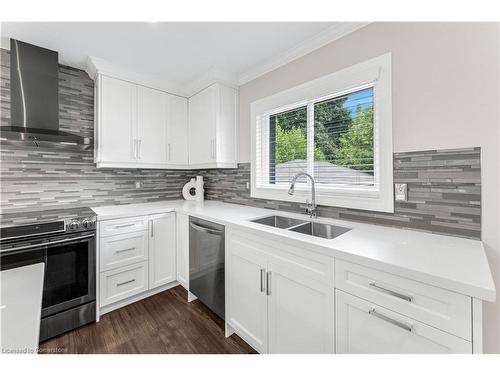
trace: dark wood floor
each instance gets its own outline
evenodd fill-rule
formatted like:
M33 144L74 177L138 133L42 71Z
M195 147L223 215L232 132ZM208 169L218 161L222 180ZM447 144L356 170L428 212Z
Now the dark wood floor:
M179 286L111 312L101 317L100 322L87 325L44 342L40 345L43 352L62 353L174 353L178 354L187 353L197 354L206 353L218 354L225 353L233 353L237 354L256 353L253 349L240 338L234 334L226 339L224 335L224 322L199 301L187 302L187 292Z

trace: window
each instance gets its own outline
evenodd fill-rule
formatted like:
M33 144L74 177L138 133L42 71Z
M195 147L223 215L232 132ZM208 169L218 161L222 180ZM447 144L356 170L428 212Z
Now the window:
M252 197L302 202L309 198L310 190L309 181L304 176L297 181L296 194L292 196L286 194L292 178L299 172L307 172L315 178L318 204L391 212L393 208L392 173L392 130L391 105L390 54L388 54L340 71L286 91L252 103Z

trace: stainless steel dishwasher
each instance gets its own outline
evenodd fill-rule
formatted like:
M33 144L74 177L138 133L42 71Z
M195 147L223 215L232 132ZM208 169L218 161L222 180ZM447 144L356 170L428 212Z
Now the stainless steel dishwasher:
M225 311L225 227L221 225L194 217L190 217L189 222L189 286L190 292L194 295L221 318L224 319Z

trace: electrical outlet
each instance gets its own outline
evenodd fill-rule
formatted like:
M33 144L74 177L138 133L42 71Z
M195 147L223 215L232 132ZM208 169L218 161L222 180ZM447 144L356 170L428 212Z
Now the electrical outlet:
M394 191L395 191L395 201L401 202L402 201L407 201L407 184L396 183Z
M141 181L135 181L135 187L136 189L140 189L142 186L142 185Z

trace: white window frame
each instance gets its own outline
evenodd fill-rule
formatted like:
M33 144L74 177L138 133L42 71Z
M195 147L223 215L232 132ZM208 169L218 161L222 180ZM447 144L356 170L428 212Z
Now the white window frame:
M353 186L316 184L316 204L384 212L394 212L393 173L392 114L391 52L377 57L256 101L251 104L251 197L296 202L304 202L310 198L310 184L297 184L293 196L287 193L289 185L261 183L257 177L268 173L269 158L268 147L269 117L274 114L303 106L308 106L308 155L313 155L314 141L313 133L314 125L314 103L373 86L374 120L374 186ZM313 164L312 158L308 158L308 163Z

